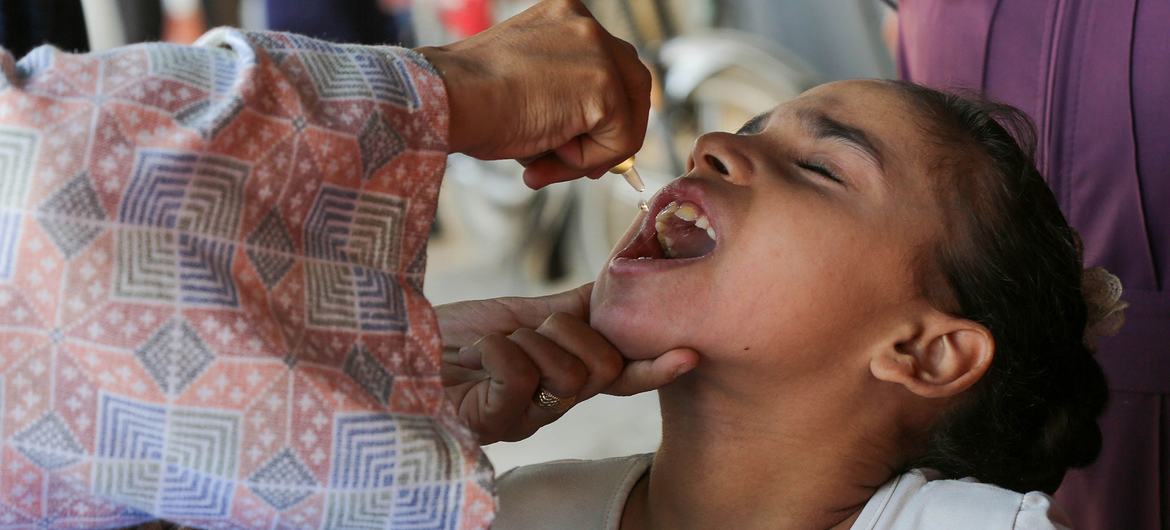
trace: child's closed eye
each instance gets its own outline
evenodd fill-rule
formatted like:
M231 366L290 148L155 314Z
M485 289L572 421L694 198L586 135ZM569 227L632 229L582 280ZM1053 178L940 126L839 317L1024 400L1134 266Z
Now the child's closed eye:
M801 169L815 173L822 176L843 186L845 185L844 180L839 177L831 170L824 166L811 162L803 160L797 160L796 165Z

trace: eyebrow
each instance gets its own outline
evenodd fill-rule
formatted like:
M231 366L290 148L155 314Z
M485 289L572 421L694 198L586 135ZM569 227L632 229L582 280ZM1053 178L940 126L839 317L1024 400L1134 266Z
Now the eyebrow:
M735 134L755 134L761 132L768 118L769 118L773 110L768 110L755 116L746 122Z
M859 151L873 162L879 169L883 169L883 159L880 151L863 130L835 120L816 110L802 109L796 113L806 129L819 139L837 140Z

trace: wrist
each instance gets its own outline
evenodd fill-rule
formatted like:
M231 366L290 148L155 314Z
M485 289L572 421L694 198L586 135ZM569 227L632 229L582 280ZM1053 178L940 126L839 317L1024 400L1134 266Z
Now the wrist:
M453 49L453 45L420 47L414 50L425 58L439 74L443 82L447 94L448 114L448 149L451 153L471 151L479 142L475 126L479 121L475 115L477 110L471 103L477 99L481 107L488 103L483 101L486 90L482 68L477 68L473 61L466 60L460 52Z

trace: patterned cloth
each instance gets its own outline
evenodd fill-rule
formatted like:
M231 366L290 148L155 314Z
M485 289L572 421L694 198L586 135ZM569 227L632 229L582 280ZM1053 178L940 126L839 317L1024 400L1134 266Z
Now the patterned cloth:
M196 47L151 44L77 56L42 46L15 64L8 53L0 53L0 468L0 528L110 528L161 519L201 528L467 529L487 527L494 512L490 466L443 396L438 374L439 341L434 313L422 294L426 244L446 155L447 107L442 81L418 54L396 48L341 46L287 34L215 30Z

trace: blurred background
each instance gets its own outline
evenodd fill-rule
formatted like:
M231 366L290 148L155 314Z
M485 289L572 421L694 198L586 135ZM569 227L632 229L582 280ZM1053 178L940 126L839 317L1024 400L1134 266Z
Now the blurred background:
M648 187L647 196L684 171L686 156L697 135L714 130L735 130L751 117L819 83L846 78L895 76L889 40L893 28L884 26L888 7L876 0L584 0L608 31L635 44L655 77L652 116L637 166ZM434 303L509 295L532 296L568 289L594 279L614 243L635 216L639 197L618 175L559 185L535 193L521 184L521 167L513 161L486 162L455 155L450 158L431 241L426 293ZM532 5L533 1L513 0L0 0L0 44L18 58L44 42L72 51L98 51L130 43L161 40L189 44L210 27L223 26L290 31L337 42L413 46L441 44L469 36ZM627 398L601 396L574 408L561 420L522 442L493 444L485 449L499 470L560 458L598 458L653 451L660 437L656 395L649 393Z

